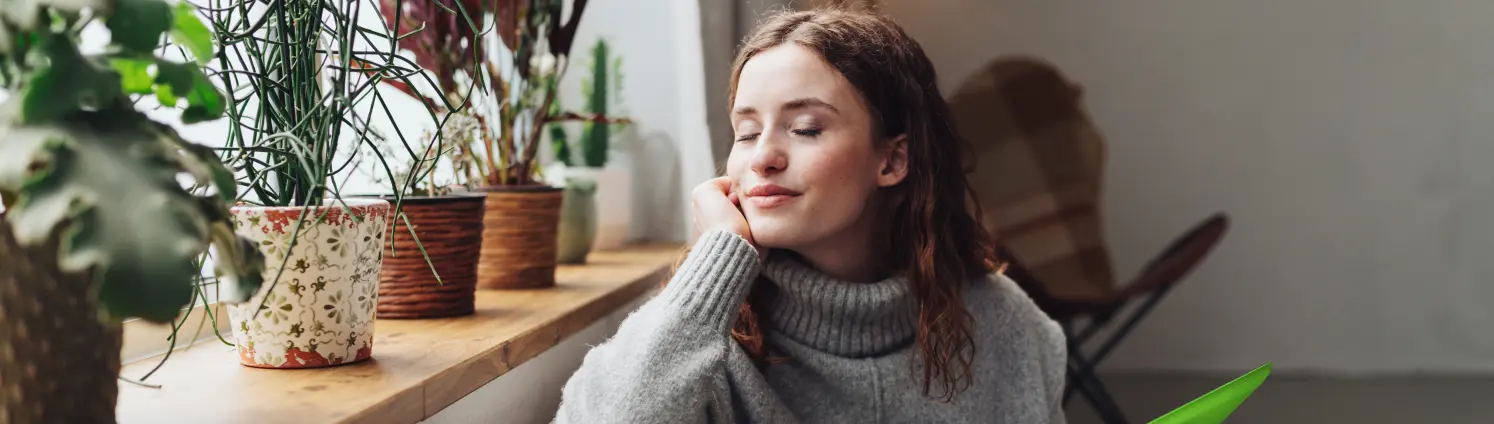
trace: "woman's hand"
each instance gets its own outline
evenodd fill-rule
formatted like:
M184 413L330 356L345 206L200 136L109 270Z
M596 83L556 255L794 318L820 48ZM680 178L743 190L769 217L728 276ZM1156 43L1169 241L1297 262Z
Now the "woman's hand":
M707 181L697 186L692 193L693 218L697 229L701 234L718 229L727 231L737 234L755 245L750 228L740 208L740 201L736 192L732 190L732 181L727 177L719 177Z

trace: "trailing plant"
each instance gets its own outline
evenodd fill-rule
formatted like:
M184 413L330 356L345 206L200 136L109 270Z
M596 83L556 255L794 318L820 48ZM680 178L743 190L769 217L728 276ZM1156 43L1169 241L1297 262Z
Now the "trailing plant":
M334 176L348 173L362 147L388 143L390 138L403 147L406 135L400 124L412 117L393 115L377 85L388 79L411 85L411 78L423 78L416 63L394 54L397 37L381 28L367 28L358 24L365 7L378 7L371 0L349 1L290 0L269 2L246 0L214 0L206 13L213 31L224 47L214 62L214 76L232 96L227 112L233 123L228 135L233 166L245 178L242 183L253 196L242 199L247 203L274 206L318 206L341 197L341 185ZM379 167L392 180L393 169L386 158L374 151ZM384 117L393 134L373 129L374 116ZM406 148L411 157L419 157L413 148ZM437 118L433 110L429 112L433 123Z
M263 258L252 244L236 235L227 209L237 195L233 174L208 147L186 141L172 128L136 110L131 97L151 95L167 106L181 107L184 124L218 119L225 111L226 98L204 77L199 64L215 54L212 36L187 3L172 6L160 0L35 0L0 7L0 81L11 95L0 107L0 194L6 210L4 221L20 246L34 248L57 242L56 267L69 278L87 278L103 318L114 323L133 316L160 323L172 321L194 297L194 283L201 274L200 257L213 246L217 272L232 289L220 293L224 301L244 301L259 287ZM82 27L101 19L111 34L107 50L87 55L78 48ZM157 56L154 51L167 34L199 63L182 63Z
M378 85L389 79L410 85L416 79L429 80L416 63L395 53L400 33L359 24L364 13L376 13L379 6L374 0L327 1L323 0L213 0L205 12L213 34L224 46L210 66L211 74L230 95L226 114L231 120L225 152L247 195L237 200L242 204L301 207L286 250L299 246L303 228L320 219L330 208L314 214L312 208L327 205L344 208L341 177L351 177L367 151L389 182L394 183L393 219L408 222L400 204L417 176L428 171L423 165L397 179L394 174L396 167L376 147L390 144L404 147L409 157L421 158L407 138L406 124L416 117L394 115ZM274 269L279 269L270 283L273 292L291 255L286 255ZM440 148L441 133L437 131L422 152ZM417 236L415 246L429 265L431 259ZM425 108L431 122L440 122L435 109ZM388 125L376 130L375 124Z

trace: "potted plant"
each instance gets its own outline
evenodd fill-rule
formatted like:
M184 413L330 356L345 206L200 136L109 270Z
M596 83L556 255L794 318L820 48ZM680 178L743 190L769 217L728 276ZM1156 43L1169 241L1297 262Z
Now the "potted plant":
M377 317L382 318L433 318L466 315L475 312L476 265L482 244L482 225L486 195L472 190L471 162L460 159L469 154L480 125L467 111L467 103L476 86L457 83L461 72L476 73L486 53L479 48L477 23L481 21L482 3L476 0L381 0L380 9L388 34L399 34L397 47L411 55L428 84L420 84L387 68L374 67L360 62L356 65L385 84L416 99L437 117L437 129L428 135L424 146L398 145L408 156L408 165L389 176L396 192L383 198L401 205L400 217L391 221L385 244L385 257L378 287ZM400 152L389 150L381 155L386 158L398 157ZM444 163L453 166L449 173L437 171ZM435 89L435 95L420 92L420 87Z
M213 37L185 2L172 6L160 0L20 2L0 9L0 81L10 96L0 105L0 201L4 204L0 230L0 377L0 421L9 423L114 422L120 363L121 322L132 317L164 324L179 316L200 287L203 255L212 247L221 301L243 301L259 287L263 259L249 241L237 235L228 208L237 194L233 176L210 148L185 141L168 125L155 121L135 108L132 97L151 94L165 105L182 107L181 122L196 123L220 118L226 98L206 79L198 63L182 63L158 57L153 53L166 33L200 62L213 57ZM78 48L80 31L92 21L102 21L112 35L104 54L83 54Z
M243 176L249 195L231 210L241 233L254 241L267 258L263 275L268 287L247 304L227 308L241 364L261 368L313 368L358 362L371 357L378 284L390 217L400 201L341 196L342 182L334 177L347 170L358 155L355 148L381 144L386 137L372 124L374 116L391 114L382 93L377 90L380 77L392 75L402 78L415 73L408 60L386 51L396 37L377 28L360 27L361 2L234 2L207 8L209 20L226 53L218 54L213 75L232 96L227 113L232 121L227 142L232 166ZM400 120L389 116L395 137L401 137ZM383 158L375 158L387 173L393 170ZM380 76L367 76L366 69L380 69Z
M482 244L482 231L486 194L467 190L468 183L452 178L449 184L437 183L436 167L445 159L460 155L457 145L469 143L477 128L475 119L463 113L447 113L440 130L432 139L452 141L453 147L429 146L403 170L392 174L399 194L380 196L385 200L401 203L399 218L390 221L384 248L384 260L378 282L377 318L401 319L455 317L474 313L478 258Z
M478 266L478 288L495 289L552 287L554 283L558 223L563 196L562 189L543 183L537 159L542 132L551 122L607 120L606 117L559 111L552 107L557 93L553 82L565 73L572 41L588 1L574 0L568 8L559 0L499 0L476 4L486 21L477 28L492 28L504 53L496 61L486 56L472 55L479 63L466 75L482 91L466 111L478 121L479 130L469 154L459 155L476 173L475 190L486 193L483 240ZM461 25L462 19L476 24L476 18L446 15L409 13L400 16L430 27ZM477 37L465 45L482 53L488 46L485 37ZM470 10L468 3L440 0L447 9Z
M610 119L583 121L579 143L571 143L564 122L551 123L550 132L558 165L547 170L549 180L563 184L566 192L559 235L558 260L562 263L583 263L590 251L616 249L624 246L629 240L631 201L630 173L624 167L610 166L614 145L611 141L629 121L609 114L609 104L619 101L621 81L621 58L612 57L606 41L600 38L591 49L590 72L582 81L582 94L586 100L584 112ZM607 210L599 219L597 203Z

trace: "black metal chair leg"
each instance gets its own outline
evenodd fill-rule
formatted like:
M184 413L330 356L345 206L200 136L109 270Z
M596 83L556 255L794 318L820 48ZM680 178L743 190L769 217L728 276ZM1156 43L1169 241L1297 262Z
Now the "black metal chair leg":
M1066 398L1075 390L1081 390L1091 405L1101 416L1107 424L1123 424L1127 422L1123 412L1098 375L1094 360L1083 356L1083 350L1078 341L1070 341L1068 352L1068 370L1071 381L1066 390Z
M1128 316L1121 326L1117 328L1095 353L1092 357L1093 361L1097 363L1104 360L1113 350L1135 327L1168 293L1172 286L1165 286L1151 294L1138 309Z
M1101 381L1095 375L1083 372L1076 366L1071 364L1070 371L1075 374L1075 378L1071 380L1071 384L1088 402L1092 408L1106 424L1128 424L1123 412L1111 397Z

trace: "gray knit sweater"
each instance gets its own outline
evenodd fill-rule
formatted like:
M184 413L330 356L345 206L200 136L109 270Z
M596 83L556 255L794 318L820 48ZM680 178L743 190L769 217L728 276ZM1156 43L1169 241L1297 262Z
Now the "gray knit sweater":
M915 359L916 306L904 279L894 278L875 283L839 282L785 255L776 255L760 267L756 249L738 235L715 230L701 236L667 287L624 320L615 336L590 351L563 389L563 399L556 423L594 423L1064 423L1061 398L1066 366L1066 349L1061 331L1013 282L997 274L966 285L964 296L973 319L974 356L971 386L948 404L924 395L921 362ZM762 318L771 354L790 357L786 362L757 366L729 335L739 307L760 271L779 291Z

